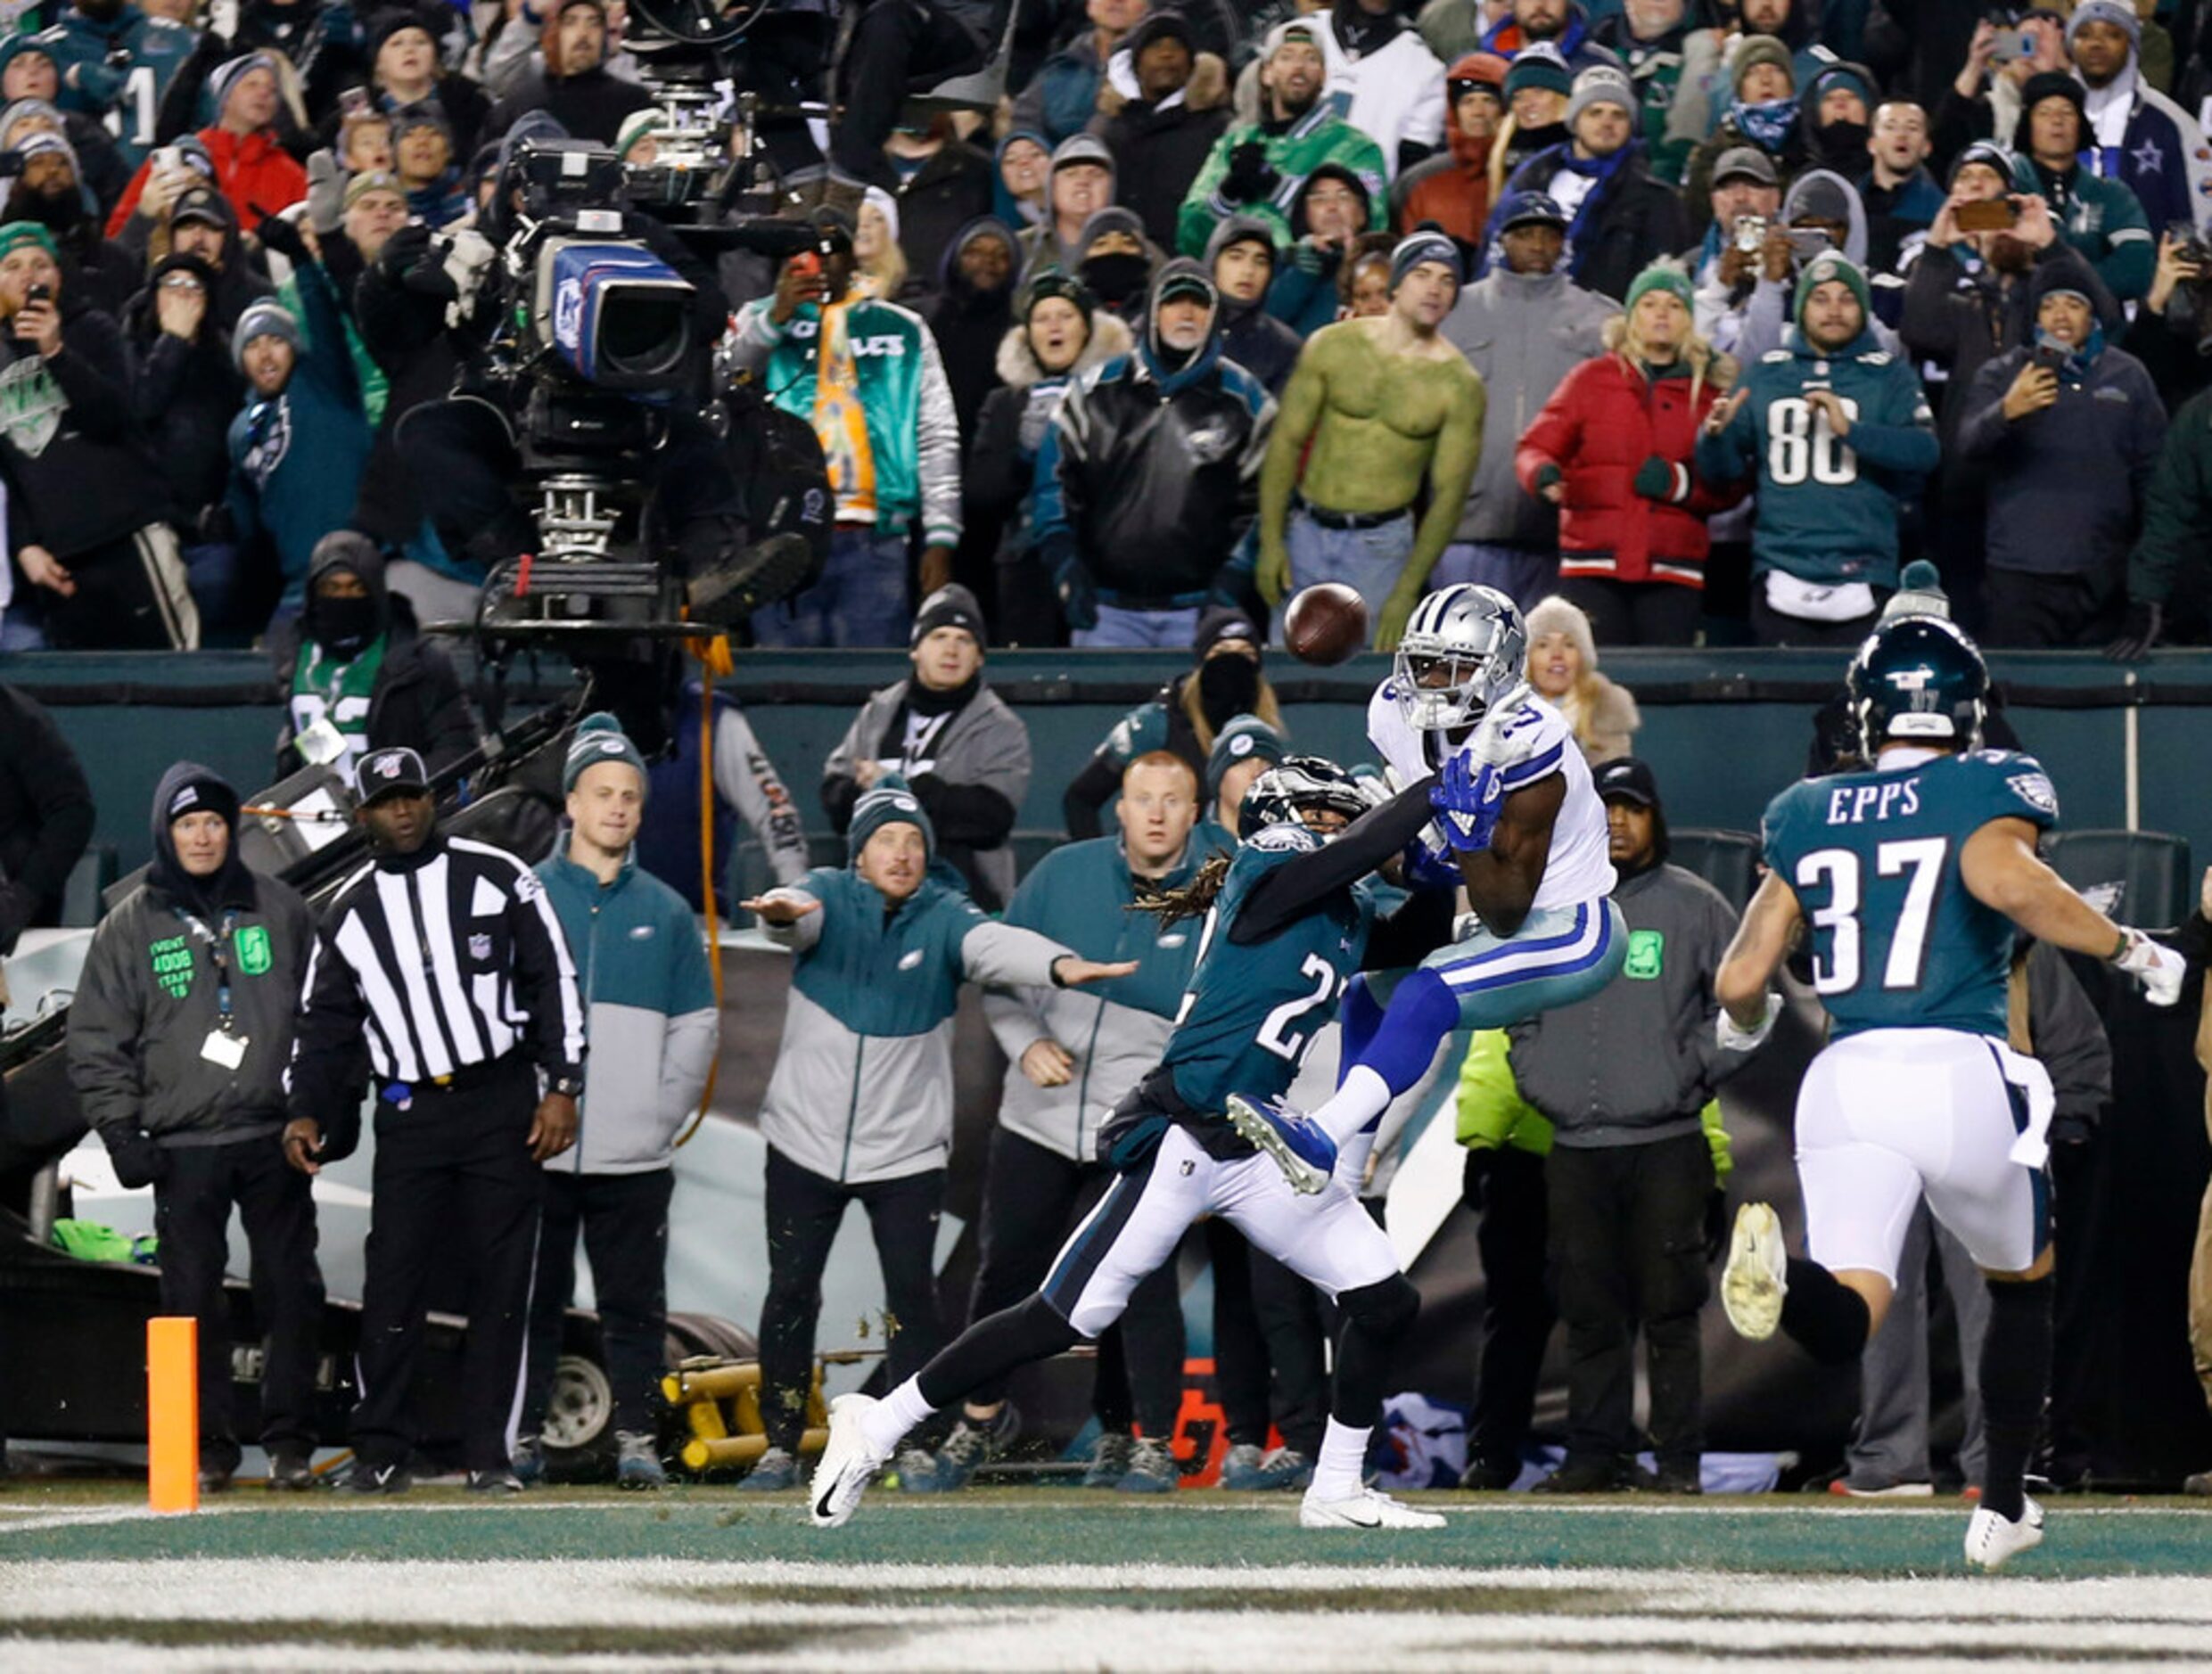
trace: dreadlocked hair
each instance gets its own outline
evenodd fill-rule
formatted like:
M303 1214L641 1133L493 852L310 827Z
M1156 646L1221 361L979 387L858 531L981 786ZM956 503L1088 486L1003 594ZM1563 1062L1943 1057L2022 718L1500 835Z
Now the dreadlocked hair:
M1222 888L1231 864L1231 856L1217 852L1205 860L1185 884L1166 889L1142 880L1136 882L1136 899L1130 910L1155 914L1164 926L1188 919L1203 917L1211 910Z

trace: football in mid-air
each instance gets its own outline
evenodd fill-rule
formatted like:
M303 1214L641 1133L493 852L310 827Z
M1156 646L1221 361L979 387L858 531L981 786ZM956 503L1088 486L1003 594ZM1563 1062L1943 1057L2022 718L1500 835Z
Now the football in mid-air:
M1284 613L1284 643L1295 657L1308 663L1326 666L1341 663L1363 648L1369 635L1369 613L1363 600L1353 587L1338 582L1322 582L1303 588L1290 599Z

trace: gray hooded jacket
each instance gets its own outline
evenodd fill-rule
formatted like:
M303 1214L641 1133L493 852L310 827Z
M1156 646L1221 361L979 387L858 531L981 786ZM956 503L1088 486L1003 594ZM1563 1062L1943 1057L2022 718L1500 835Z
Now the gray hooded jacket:
M1484 382L1486 401L1481 453L1453 540L1555 551L1558 539L1557 510L1523 490L1515 476L1514 460L1520 437L1571 370L1600 352L1604 321L1621 311L1614 301L1571 283L1563 257L1559 267L1549 275L1520 275L1495 259L1483 280L1464 288L1440 331L1464 355Z

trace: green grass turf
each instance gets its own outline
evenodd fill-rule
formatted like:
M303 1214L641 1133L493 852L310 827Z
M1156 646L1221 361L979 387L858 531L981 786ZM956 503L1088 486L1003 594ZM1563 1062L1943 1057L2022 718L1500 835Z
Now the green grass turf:
M1563 1506L1461 1495L1423 1495L1420 1504L1453 1514L1446 1530L1374 1539L1299 1530L1289 1498L1199 1493L1142 1501L1068 1489L983 1489L954 1498L916 1499L878 1489L843 1530L810 1528L795 1496L767 1502L723 1489L676 1489L651 1498L602 1490L555 1490L488 1504L452 1489L420 1489L405 1498L367 1503L328 1492L300 1500L242 1486L201 1517L43 1525L37 1511L122 1509L143 1503L143 1489L15 1485L0 1497L0 1559L157 1560L167 1557L421 1560L606 1558L762 1559L1004 1567L1039 1563L1302 1564L1673 1568L1889 1577L1964 1572L1959 1547L1968 1511L1953 1501L1908 1508L1780 1498L1665 1504L1642 1498ZM2212 1563L2212 1508L2200 1502L2065 1499L2052 1505L2050 1538L2018 1572L2040 1577L2204 1573Z

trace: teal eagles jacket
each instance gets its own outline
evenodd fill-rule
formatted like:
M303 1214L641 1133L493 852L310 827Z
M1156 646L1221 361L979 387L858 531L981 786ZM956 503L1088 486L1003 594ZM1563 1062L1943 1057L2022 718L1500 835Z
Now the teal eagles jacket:
M590 871L567 859L563 849L536 867L574 962L589 1046L576 1145L545 1166L571 1173L621 1174L669 1167L674 1141L698 1106L719 1043L719 1019L702 932L688 907L674 890L636 866L634 848L613 882L603 885Z
M1008 906L1004 918L1101 961L1137 960L1140 968L1135 974L1074 990L1042 987L994 991L985 997L984 1013L1008 1061L999 1112L1002 1127L1083 1165L1095 1161L1096 1134L1122 1096L1158 1065L1196 958L1202 924L1192 919L1164 925L1155 915L1135 910L1136 892L1121 837L1115 835L1073 843L1050 852L1029 873ZM1042 1038L1057 1041L1076 1058L1071 1080L1064 1087L1039 1087L1021 1069L1022 1054ZM1164 888L1183 884L1213 849L1207 826L1194 830L1180 863L1159 882Z
M1756 509L1753 539L1754 573L1777 569L1808 583L1830 586L1858 581L1892 589L1896 584L1898 505L1935 469L1940 453L1932 417L1918 375L1909 364L1881 349L1871 328L1834 357L1815 352L1794 325L1784 333L1783 344L1745 370L1746 398L1721 435L1700 434L1696 451L1697 472L1717 484L1756 476ZM1805 394L1817 389L1832 390L1854 414L1847 438L1838 438Z
M929 545L957 546L962 533L959 424L937 344L920 316L894 304L872 300L854 304L848 311L848 328L874 464L879 534L901 535L918 522ZM803 303L787 324L779 327L769 316L770 298L747 303L736 317L723 349L730 369L753 373L777 406L813 426L819 308Z
M760 1115L762 1137L788 1160L824 1178L850 1185L892 1179L944 1167L952 1133L951 1023L962 982L1049 988L1052 962L1072 950L1028 930L992 921L966 896L948 867L934 866L919 889L893 909L877 889L850 869L818 867L769 898L810 897L822 906L786 927L768 926L769 938L794 950L796 956L780 1046Z

